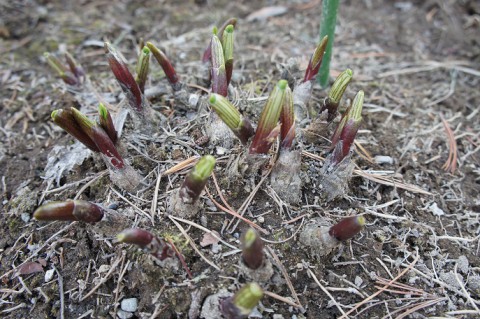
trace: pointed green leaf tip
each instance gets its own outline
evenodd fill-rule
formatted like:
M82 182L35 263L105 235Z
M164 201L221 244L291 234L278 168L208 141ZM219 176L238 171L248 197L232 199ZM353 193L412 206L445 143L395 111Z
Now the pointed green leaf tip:
M244 247L247 248L251 247L255 241L257 237L256 231L251 228L249 228L245 234L244 241Z
M240 311L243 315L248 315L258 303L263 296L263 292L261 288L258 284L253 282L254 283L249 283L242 287L235 295L233 299L234 305L238 307Z
M331 89L328 94L328 97L335 103L339 103L348 85L352 79L353 75L353 71L351 69L347 69L341 73L336 79Z
M54 121L55 119L55 118L57 115L59 111L60 110L55 110L51 113L51 117Z
M98 108L99 114L103 119L107 120L108 118L108 111L106 107L105 108L104 104L100 103L99 104Z
M349 119L352 119L356 121L360 121L362 118L361 114L363 106L364 98L364 91L360 90L355 97L353 102L352 103L351 113L349 115Z
M192 172L192 177L193 175L195 179L202 180L202 181L208 179L208 178L211 174L214 168L216 161L214 157L210 155L206 155L201 158L195 166Z
M226 32L229 33L233 33L234 29L234 26L230 24L231 25L228 25L225 29Z
M71 108L74 117L77 122L81 127L90 128L94 127L95 125L96 124L92 121L85 115L77 109L73 107Z
M287 80L280 80L277 85L282 91L286 89L286 87L288 84Z
M150 50L147 46L144 46L142 50L143 54L145 55L149 55L151 51Z
M219 34L218 33L218 29L215 25L212 30L212 33L215 35Z

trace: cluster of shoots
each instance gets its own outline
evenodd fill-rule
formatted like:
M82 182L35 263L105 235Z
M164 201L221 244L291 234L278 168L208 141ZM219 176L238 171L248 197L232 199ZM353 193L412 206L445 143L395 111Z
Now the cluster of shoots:
M253 128L249 120L241 115L238 111L226 98L219 94L213 93L210 96L209 101L212 108L240 140L244 145L248 145L249 140L252 139L249 149L249 154L267 154L275 140L280 135L282 142L282 146L291 147L295 136L292 93L286 80L280 80L271 93L261 114L256 131Z
M338 164L348 155L362 121L361 111L362 112L364 97L364 91L359 91L355 97L351 105L347 109L343 115L332 137L331 150L333 150L332 157L332 163L334 166Z
M79 221L89 223L96 223L103 219L104 213L103 209L97 205L83 200L71 200L69 201L56 201L45 204L36 209L33 216L36 220L43 221Z
M44 56L50 66L55 72L66 84L74 86L77 85L81 85L83 82L85 77L85 73L83 69L68 52L64 53L66 64L62 63L57 57L45 51Z
M127 229L117 235L117 240L123 243L132 244L138 246L146 252L150 254L157 259L161 261L171 257L175 256L175 250L166 241L159 237L145 230L136 228Z
M120 170L125 167L125 163L118 151L116 145L118 139L118 135L113 124L112 118L110 113L104 105L100 103L99 108L99 121L96 123L74 107L56 110L52 112L51 116L55 124L59 126L91 150L102 154L106 160L107 164L115 169Z
M247 318L252 311L258 304L262 298L264 294L262 288L258 284L253 282L254 283L247 283L231 297L221 300L220 305L220 309L223 316L227 319L238 319Z

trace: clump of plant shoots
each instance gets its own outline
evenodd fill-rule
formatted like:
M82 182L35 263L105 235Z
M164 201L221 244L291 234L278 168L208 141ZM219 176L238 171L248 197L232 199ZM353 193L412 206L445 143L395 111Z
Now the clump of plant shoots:
M51 117L55 123L90 149L96 153L99 153L109 169L111 179L115 184L123 189L131 191L137 187L140 181L140 177L124 160L117 149L116 144L118 137L109 113L107 109L101 104L99 108L100 118L100 124L95 123L89 119L82 113L73 107L53 111Z
M305 226L304 230L300 234L299 240L304 245L310 247L313 255L318 258L328 255L338 246L343 242L354 237L356 235L364 228L366 221L363 216L354 216L345 218L338 223L332 226L326 221L322 219L315 219Z
M301 199L301 180L300 176L301 162L301 152L292 148L295 137L295 123L294 106L292 92L288 86L285 91L285 96L280 119L281 125L279 154L271 173L270 178L270 182L273 189L282 199L289 203L298 203Z
M304 132L304 135L308 142L313 143L317 142L321 136L324 136L333 120L338 116L338 109L342 97L353 77L353 73L351 69L347 69L339 74L328 93L327 97L324 100L318 115L309 125Z
M310 115L311 111L309 111L307 105L311 97L315 76L316 76L320 67L323 57L326 46L328 42L328 36L325 36L320 42L315 49L309 61L303 80L294 87L293 94L294 109L296 118L300 122L304 119Z
M361 115L364 99L364 91L359 91L355 97L351 106L347 109L338 125L332 138L332 143L330 148L332 151L327 157L320 173L319 185L322 185L322 192L328 201L332 200L337 197L344 195L353 171L354 164L351 158L354 149L353 144L356 134L360 126L362 119Z
M85 73L83 69L74 59L67 51L65 54L65 59L67 64L65 65L55 56L45 51L44 56L48 63L57 74L66 84L74 86L81 85L84 81L85 77Z

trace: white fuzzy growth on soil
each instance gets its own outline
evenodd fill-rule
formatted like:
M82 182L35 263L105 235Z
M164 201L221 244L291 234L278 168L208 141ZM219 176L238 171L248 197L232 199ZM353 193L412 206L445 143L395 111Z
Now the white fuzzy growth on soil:
M272 170L270 178L271 186L279 196L280 198L289 203L298 203L301 199L301 190L302 182L300 177L301 159L301 153L297 150L293 151L282 149L279 156Z
M168 211L172 214L179 217L184 218L190 218L196 215L199 209L198 200L194 203L189 203L185 202L183 198L180 195L180 189L175 190L170 198L168 207Z
M304 245L310 248L311 253L313 257L318 258L325 256L331 253L335 247L337 247L340 243L338 240L331 236L330 236L329 232L331 225L326 221L322 219L317 218L312 220L309 224L307 224L300 234L299 241Z
M272 277L274 273L274 270L271 262L264 254L264 260L262 265L257 269L250 269L243 261L240 257L239 264L239 270L240 274L244 276L248 281L260 283L265 283L269 281Z
M141 179L140 175L129 165L125 163L124 168L120 169L109 167L109 172L111 181L116 185L122 189L127 191L132 192L137 188L140 183ZM108 158L104 161L108 163Z
M353 153L354 148L353 145L349 153L341 162L336 165L332 165L332 153L328 156L323 167L320 172L320 177L318 183L322 189L322 195L327 201L331 201L336 198L342 197L347 193L348 187L348 183L351 178L353 171L354 167L354 163L351 158Z

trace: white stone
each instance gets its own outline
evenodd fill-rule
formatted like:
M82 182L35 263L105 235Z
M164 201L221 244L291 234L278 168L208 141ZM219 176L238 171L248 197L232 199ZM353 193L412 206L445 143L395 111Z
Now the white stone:
M130 312L134 312L136 311L138 306L138 302L137 298L126 298L128 299L123 299L121 302L121 309L124 311Z
M133 317L133 313L124 311L120 309L120 310L117 311L117 317L121 319L129 319Z
M51 281L54 275L55 270L54 269L50 269L45 272L45 274L44 278L45 282L47 282Z

